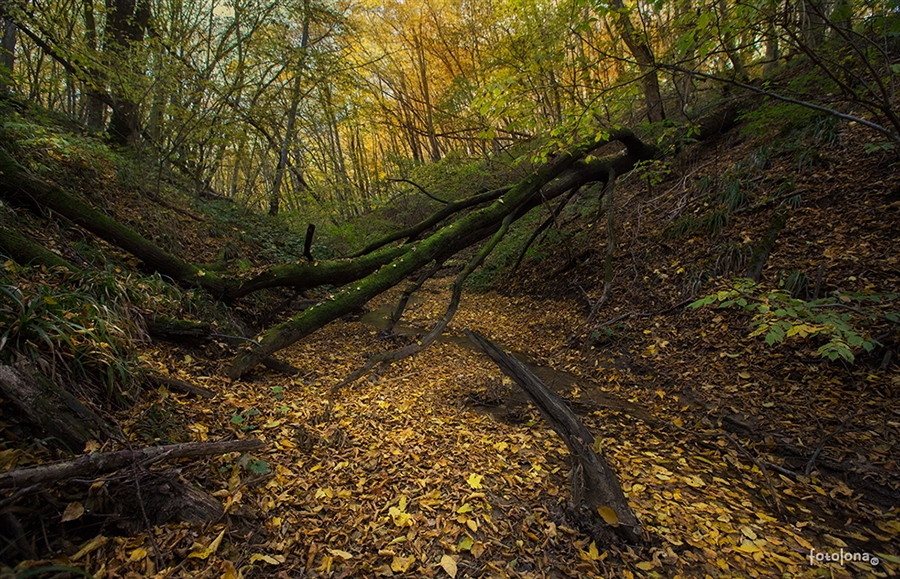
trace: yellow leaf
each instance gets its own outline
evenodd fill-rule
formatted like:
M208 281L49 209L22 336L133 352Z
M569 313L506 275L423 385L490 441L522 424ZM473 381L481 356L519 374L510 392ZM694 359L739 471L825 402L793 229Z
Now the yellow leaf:
M99 535L84 545L76 554L71 557L71 561L77 561L83 557L106 544L108 538L102 535Z
M468 519L466 522L467 527L473 532L477 532L478 528L478 526L477 522L473 519Z
M616 513L608 507L602 506L597 508L598 512L607 524L614 525L618 524L619 520Z
M451 557L445 554L440 561L440 565L449 576L453 579L455 579L457 572L457 565L455 560Z
M326 574L330 574L331 570L331 567L333 563L333 558L329 555L323 555L322 563L316 570L320 571L324 571Z
M502 452L508 448L508 444L505 442L500 442L493 445L494 449L498 451L498 452Z
M470 550L474 544L473 538L466 536L461 540L457 546L458 550L463 551Z
M211 555L217 551L223 538L225 533L225 528L220 533L206 548L201 545L197 545L188 556L188 558L193 558L206 559Z
M472 546L470 550L471 554L477 559L484 553L485 547L483 543L479 542L475 542Z
M81 503L76 501L69 504L66 508L64 512L62 517L61 522L64 522L76 520L81 517L84 513L84 508Z
M345 560L349 560L353 558L353 555L349 552L337 549L328 549L329 553L334 556Z
M470 504L465 504L459 508L456 512L458 513L456 514L462 514L470 512L474 509L473 508Z
M749 379L751 378L751 374L748 372L744 371L739 373L739 377L745 379Z
M759 547L753 543L745 540L741 545L736 548L747 553L755 553L760 551Z
M636 564L636 568L646 571L652 570L655 566L655 563L652 561L646 561Z
M131 553L129 557L129 561L133 562L142 560L147 557L148 552L144 549L139 547L139 548L134 549Z
M467 482L472 489L481 489L482 487L481 482L483 478L483 475L479 475L472 472L468 477Z
M399 573L404 573L408 571L415 561L415 556L404 557L398 556L394 556L390 566L392 571Z
M744 536L745 535L748 538L752 540L756 540L757 539L757 535L756 534L751 528L747 526L743 526L740 530Z
M412 526L411 516L396 507L390 507L389 512L394 524L399 527Z
M599 559L599 553L595 541L592 541L589 546L588 555L590 559L595 561Z

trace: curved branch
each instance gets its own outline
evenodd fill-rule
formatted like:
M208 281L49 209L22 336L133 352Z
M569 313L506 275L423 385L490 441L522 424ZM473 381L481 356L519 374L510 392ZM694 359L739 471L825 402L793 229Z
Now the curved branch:
M467 199L449 204L429 217L415 225L395 233L389 234L370 244L350 257L355 258L368 254L392 242L407 238L411 241L427 230L436 225L455 213L480 204L497 199L509 191L512 187L505 187L478 194Z
M412 185L429 198L435 201L439 202L443 204L449 204L450 202L439 198L430 193L420 185L411 180L407 179L386 178L386 181L393 182L403 183L407 183Z

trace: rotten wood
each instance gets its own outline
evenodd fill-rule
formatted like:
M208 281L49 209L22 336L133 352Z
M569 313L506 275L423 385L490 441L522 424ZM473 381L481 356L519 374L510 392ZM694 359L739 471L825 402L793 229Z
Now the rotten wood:
M75 459L22 468L0 473L0 488L13 488L77 477L93 476L117 470L134 463L156 462L164 460L224 454L231 452L247 452L264 448L266 443L258 439L245 439L243 440L185 443L137 449L84 455Z
M18 367L0 365L0 392L17 407L30 422L65 445L72 452L80 452L89 440L106 438L113 430L106 422L66 390L42 374L24 364L19 364Z
M641 540L641 525L628 503L615 472L602 455L594 451L594 435L577 417L563 398L549 388L520 362L483 337L466 329L466 335L527 393L544 418L565 442L570 452L572 460L570 478L574 498L577 506L582 497L595 516L600 508L612 509L618 521L613 527L614 531L627 542L636 543Z

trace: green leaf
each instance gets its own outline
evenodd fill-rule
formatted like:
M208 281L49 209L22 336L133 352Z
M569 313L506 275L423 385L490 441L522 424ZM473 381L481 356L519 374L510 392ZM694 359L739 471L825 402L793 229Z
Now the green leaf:
M270 468L268 464L265 460L257 459L249 462L247 466L247 470L256 474L267 474L270 472Z
M244 417L240 414L237 414L232 417L230 422L233 424L241 424L245 421Z

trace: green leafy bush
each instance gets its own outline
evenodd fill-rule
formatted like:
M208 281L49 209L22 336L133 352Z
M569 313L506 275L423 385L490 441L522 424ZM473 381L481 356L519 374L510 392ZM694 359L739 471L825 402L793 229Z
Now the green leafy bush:
M854 350L862 349L870 353L879 343L869 334L869 329L877 323L886 322L893 324L900 322L900 311L896 308L897 293L865 293L859 294L841 293L830 297L808 301L796 298L784 290L767 290L747 279L735 280L732 287L706 296L692 303L694 309L715 304L720 308L737 308L753 314L751 324L754 328L749 337L763 336L769 346L794 338L802 339L820 337L826 342L817 349L819 356L833 361L839 358L851 363L855 361Z

